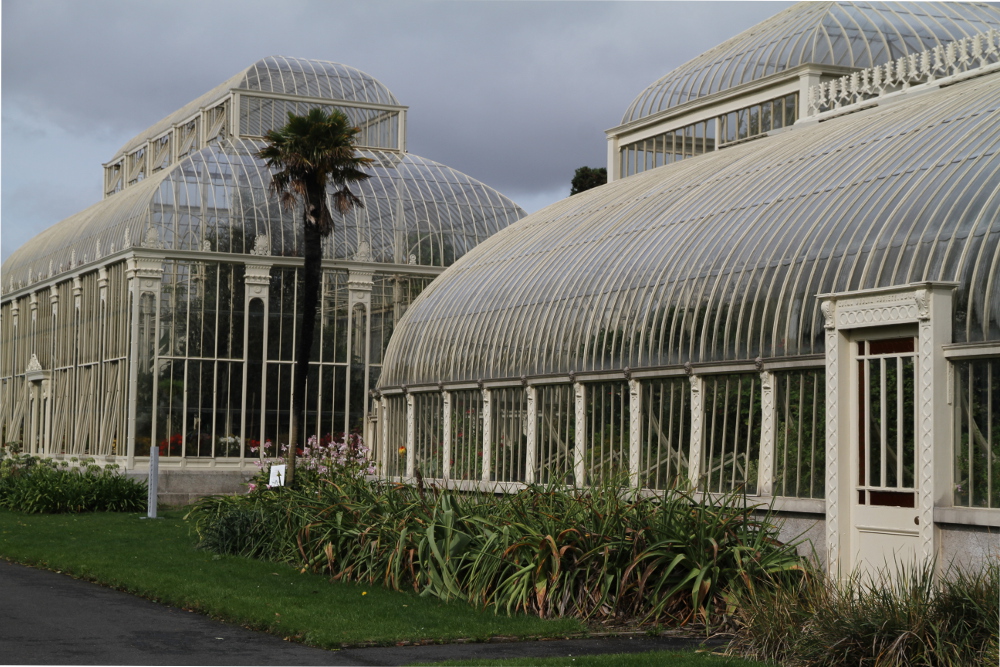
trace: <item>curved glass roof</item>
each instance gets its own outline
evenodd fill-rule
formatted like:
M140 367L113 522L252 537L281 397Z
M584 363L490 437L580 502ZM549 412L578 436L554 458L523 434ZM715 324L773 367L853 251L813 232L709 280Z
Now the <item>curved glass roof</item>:
M233 89L237 89L329 99L346 102L356 102L396 106L400 103L387 87L372 76L353 67L333 62L278 56L271 56L260 60L148 128L125 144L115 155L111 161L136 149L147 141L164 133L174 125L189 118L203 108L211 105L224 97Z
M622 120L622 124L807 63L863 68L877 65L1000 26L1000 8L984 4L933 2L801 2L732 38L679 67L652 84L632 101Z
M529 216L480 245L435 280L409 308L390 341L380 382L384 386L542 375L823 353L824 328L816 294L939 280L959 281L954 313L955 342L1000 340L1000 76L992 75L655 169L573 196Z
M92 261L99 255L142 244L150 228L155 229L160 243L167 250L202 250L226 253L250 253L258 235L268 235L272 255L301 256L301 212L283 210L268 190L270 175L263 162L253 157L263 144L234 138L212 145L123 191L92 206L42 232L12 254L3 265L3 292L15 285L68 270L75 255L76 263ZM524 216L524 211L500 193L459 171L411 154L374 151L363 153L375 160L369 179L353 187L365 205L342 218L336 215L335 232L324 241L324 258L352 259L366 243L372 261L437 266L447 265L496 232Z

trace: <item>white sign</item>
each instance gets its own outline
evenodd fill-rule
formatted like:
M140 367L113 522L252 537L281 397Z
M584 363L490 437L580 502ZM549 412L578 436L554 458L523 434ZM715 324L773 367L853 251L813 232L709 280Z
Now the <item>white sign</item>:
M269 484L271 487L284 486L285 480L285 464L273 465L270 468L270 475Z

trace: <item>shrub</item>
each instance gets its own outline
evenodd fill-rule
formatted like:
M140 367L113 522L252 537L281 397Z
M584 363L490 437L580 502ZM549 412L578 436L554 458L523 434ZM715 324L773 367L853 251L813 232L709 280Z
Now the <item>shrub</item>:
M935 580L933 562L920 567L897 567L896 572L882 571L871 577L855 577L839 584L817 580L806 586L754 591L741 602L739 616L742 626L731 650L749 658L778 661L791 667L820 667L851 664L874 667L995 665L997 661L997 638L1000 627L996 607L1000 586L1000 566L993 560L977 571L950 569Z
M582 491L555 487L526 489L516 494L466 493L365 479L356 469L352 474L323 474L296 488L262 490L231 499L202 499L189 513L205 549L280 560L339 579L383 584L397 590L412 590L445 600L457 598L511 612L523 611L545 617L572 616L611 622L634 621L723 626L731 614L733 596L747 586L799 581L807 571L794 546L780 543L772 515L747 505L743 497L735 494L716 499L700 499L683 492L641 497L614 484Z
M267 560L281 560L280 545L288 541L287 533L280 538L275 535L286 523L277 504L265 501L260 495L250 499L233 496L212 496L201 501L199 517L196 525L201 539L197 547L217 553L236 555Z
M0 506L25 513L53 513L99 511L141 511L147 507L147 491L145 482L128 479L120 473L117 465L97 466L91 458L80 461L78 466L70 466L68 462L57 464L54 460L16 453L0 460Z
M329 433L321 438L315 435L308 438L306 446L297 450L296 473L294 484L296 488L311 488L325 480L339 479L374 474L374 467L368 458L369 448L364 445L360 436L356 434L349 434L336 441ZM284 456L288 449L288 445L282 444L279 451L269 439L263 444L262 451L263 457L256 462L258 472L248 485L248 492L270 489L270 469L272 465L285 463ZM250 451L255 454L259 451L256 441L251 441Z

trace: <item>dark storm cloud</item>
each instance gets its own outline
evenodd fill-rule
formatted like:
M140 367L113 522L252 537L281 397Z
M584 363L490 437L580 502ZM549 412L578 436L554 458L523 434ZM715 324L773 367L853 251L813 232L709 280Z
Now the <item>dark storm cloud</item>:
M687 60L784 8L788 3L413 2L178 1L166 2L4 0L2 29L3 201L2 237L4 259L33 234L100 199L101 165L132 136L263 56L278 54L343 62L373 74L409 107L409 150L471 174L532 209L567 194L572 170L582 165L602 166L606 161L605 129L617 124L632 99L651 82Z

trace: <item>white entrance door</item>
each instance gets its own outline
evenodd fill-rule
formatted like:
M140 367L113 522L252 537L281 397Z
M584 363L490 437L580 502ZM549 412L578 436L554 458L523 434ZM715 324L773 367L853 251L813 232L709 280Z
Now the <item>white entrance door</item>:
M852 452L853 486L851 545L853 566L864 572L874 573L887 569L890 575L896 572L897 564L912 564L920 550L920 530L917 498L918 462L916 442L916 390L917 368L916 339L912 336L883 339L861 339L854 342L857 394L854 447Z

